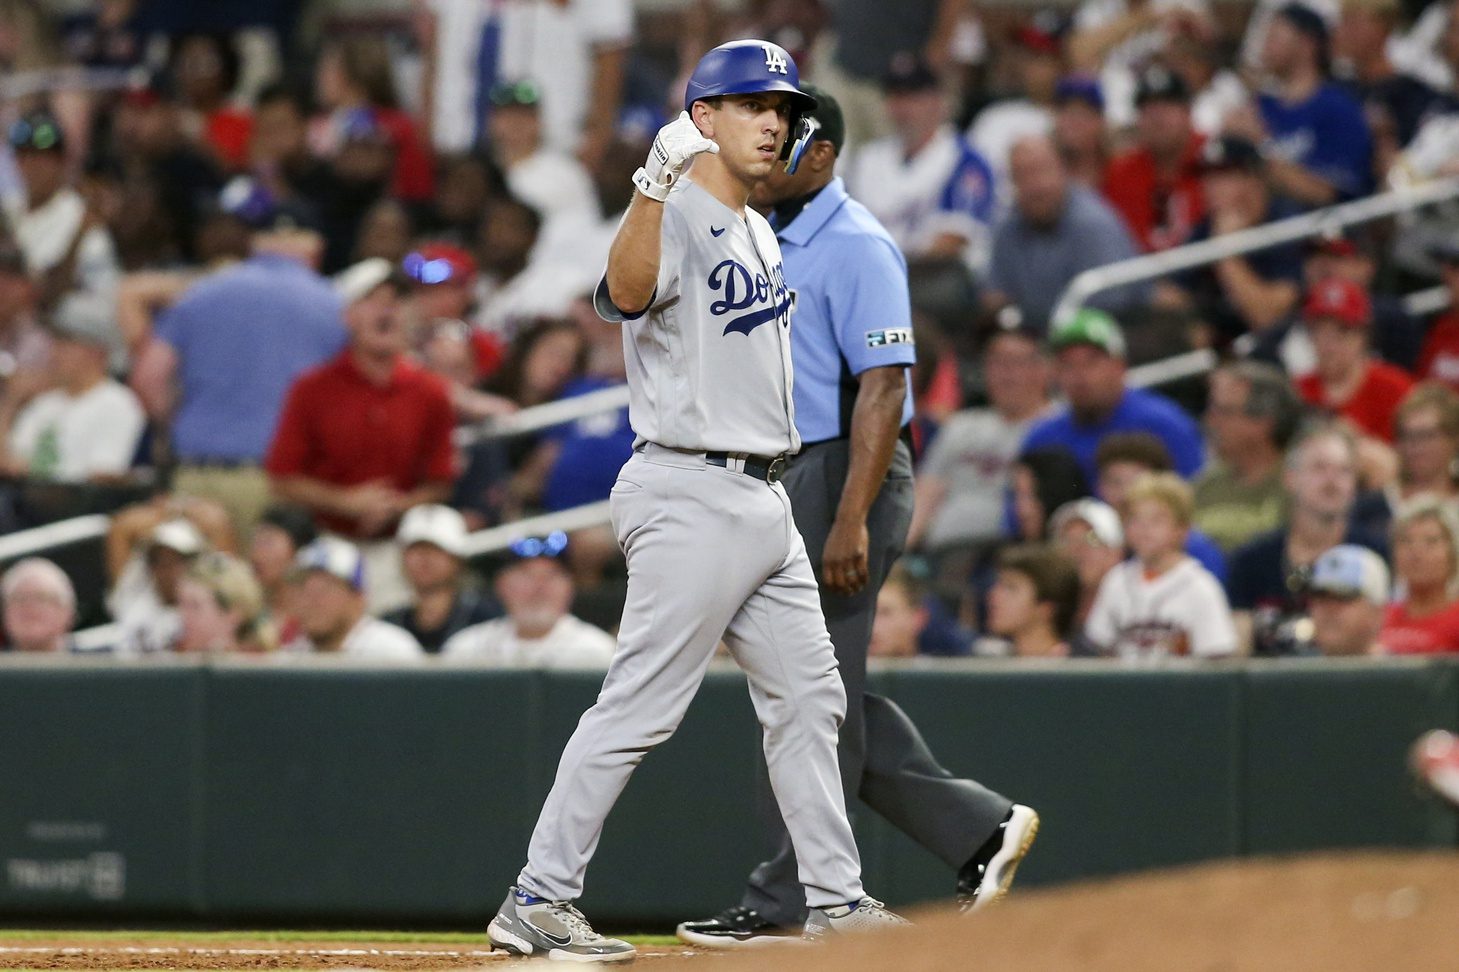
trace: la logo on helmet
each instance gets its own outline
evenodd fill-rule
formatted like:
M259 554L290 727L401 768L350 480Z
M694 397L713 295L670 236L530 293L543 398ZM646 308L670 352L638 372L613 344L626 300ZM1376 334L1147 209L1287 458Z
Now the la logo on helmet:
M782 50L771 44L764 44L763 48L765 53L767 73L778 73L786 76L788 66L786 58Z

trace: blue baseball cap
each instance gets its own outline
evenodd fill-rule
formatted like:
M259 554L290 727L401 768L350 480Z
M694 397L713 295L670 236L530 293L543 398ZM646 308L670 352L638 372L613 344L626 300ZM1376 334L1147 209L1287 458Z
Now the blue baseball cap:
M1105 106L1105 102L1101 87L1097 79L1083 75L1069 75L1061 79L1056 86L1055 101L1059 104L1072 100L1085 102L1102 113Z

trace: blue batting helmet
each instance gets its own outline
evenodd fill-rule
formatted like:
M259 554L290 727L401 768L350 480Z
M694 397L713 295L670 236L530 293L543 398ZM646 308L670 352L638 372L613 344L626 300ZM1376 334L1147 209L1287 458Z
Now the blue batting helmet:
M724 44L708 52L700 59L687 85L684 102L684 109L689 111L694 101L720 96L775 91L789 94L793 112L799 114L814 109L816 100L800 90L798 68L788 52L774 43L757 40L742 40Z

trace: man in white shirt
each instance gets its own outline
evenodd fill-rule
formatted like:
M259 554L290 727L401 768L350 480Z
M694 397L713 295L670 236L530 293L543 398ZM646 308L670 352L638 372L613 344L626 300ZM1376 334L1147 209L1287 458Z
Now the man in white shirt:
M108 376L108 359L119 343L108 305L93 295L74 293L65 297L51 319L54 344L51 354L53 374L58 386L37 396L19 412L4 441L3 468L12 475L61 483L83 483L122 477L129 468L145 425L145 415L134 392Z
M591 167L609 142L618 116L627 51L634 38L633 4L624 0L426 0L435 20L431 102L433 142L443 152L471 149L489 103L486 95L499 79L530 79L540 87L547 143L558 150L579 154Z
M534 82L524 80L497 84L492 88L490 97L493 108L489 125L491 155L502 170L511 193L537 210L545 218L544 234L549 240L556 234L594 225L601 217L596 190L586 168L574 156L545 144L540 90Z
M114 295L120 272L112 240L104 226L88 216L88 206L78 192L67 184L64 133L58 121L47 112L39 111L26 115L11 126L8 139L25 185L25 199L11 201L7 214L16 241L23 252L30 274L43 282L43 292L52 297L72 288L107 297Z
M995 199L993 171L986 160L950 122L948 104L935 73L924 63L912 57L895 60L885 83L887 112L897 133L864 146L856 155L847 178L850 191L885 226L910 263L923 259L960 258L975 272L986 266Z
M562 668L608 668L617 642L610 634L568 613L575 592L572 578L561 558L567 546L567 535L559 531L542 538L525 538L511 546L512 562L498 573L494 589L508 616L468 627L447 640L442 653L446 658L482 662L505 667Z
M355 545L340 538L325 536L300 551L296 563L301 575L298 615L303 637L292 647L300 651L382 661L410 661L424 656L418 642L404 629L366 614L366 581L364 557Z
M158 523L148 538L143 557L127 564L108 598L108 607L121 631L119 650L132 655L166 651L172 648L182 628L177 606L179 583L190 565L208 546L203 535L190 520L178 517Z

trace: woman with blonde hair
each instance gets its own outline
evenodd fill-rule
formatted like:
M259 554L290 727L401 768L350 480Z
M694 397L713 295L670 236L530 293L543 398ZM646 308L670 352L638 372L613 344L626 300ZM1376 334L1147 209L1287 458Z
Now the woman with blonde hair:
M1459 522L1450 508L1440 499L1425 496L1411 501L1400 508L1392 528L1393 565L1402 599L1390 603L1378 641L1386 654L1418 654L1459 652Z
M181 620L181 632L174 647L179 653L200 652L212 654L234 652L268 652L277 645L267 618L263 589L245 562L229 554L216 552L201 555L188 570L178 585L178 608Z

